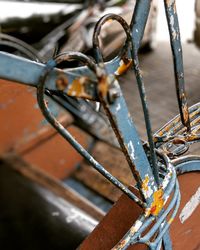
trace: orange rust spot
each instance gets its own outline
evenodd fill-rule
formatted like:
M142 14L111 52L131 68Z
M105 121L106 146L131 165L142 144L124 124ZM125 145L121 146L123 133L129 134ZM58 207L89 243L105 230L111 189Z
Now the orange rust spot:
M132 59L125 59L127 60L124 59L120 61L120 65L115 73L117 75L121 75L125 73L130 67L132 64Z
M108 84L107 77L105 76L103 76L99 82L98 87L98 89L101 94L104 98L107 96L108 90Z
M173 222L174 218L170 218L168 222L168 224L171 224Z
M184 120L187 121L189 120L189 115L188 108L187 104L184 104L183 108L183 112Z
M56 81L56 88L61 91L62 91L66 88L68 84L68 80L67 79L64 75L60 75Z
M125 244L126 246L127 241L125 240L124 240L120 242L117 248L113 248L117 250L118 249L124 248Z
M110 23L114 20L111 18L107 20L106 23Z
M149 213L152 215L157 216L160 212L162 209L164 205L163 195L163 191L164 190L161 189L157 190L155 193L154 191L153 198L153 202L150 209Z
M148 188L149 178L150 177L146 176L142 184L142 188L144 191L148 191Z
M84 98L91 99L91 96L86 93L85 90L85 85L88 80L88 78L83 76L84 77L81 77L77 79L75 79L69 87L68 91L67 92L68 95L71 96L80 97Z

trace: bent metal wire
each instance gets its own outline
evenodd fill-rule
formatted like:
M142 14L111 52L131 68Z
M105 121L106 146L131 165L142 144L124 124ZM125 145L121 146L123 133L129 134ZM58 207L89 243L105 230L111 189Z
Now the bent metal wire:
M37 50L36 51L33 47L22 41L21 40L14 37L6 34L0 33L0 46L10 47L11 48L15 49L19 52L21 53L29 59L34 60L32 61L42 62L42 60L39 56Z
M150 7L151 0L137 0L130 27L122 18L116 15L107 15L101 18L97 24L93 38L94 48L96 52L96 63L88 57L79 52L66 52L49 61L46 65L34 62L4 53L0 53L0 78L6 79L36 87L38 102L44 116L53 127L98 171L106 178L143 208L143 212L124 237L113 249L127 249L131 244L142 243L148 245L150 249L160 249L162 244L165 249L172 249L169 236L168 229L176 214L180 203L180 193L175 168L178 173L200 170L200 158L178 158L181 160L169 160L184 153L188 142L199 141L199 104L189 109L187 103L184 86L184 78L182 58L182 53L177 15L174 0L164 0L170 35L174 63L176 86L180 115L152 136L151 126L142 75L139 67L138 50L142 38ZM112 175L91 156L59 122L49 109L45 98L45 94L51 95L51 93L60 93L73 97L97 101L101 103L109 120L135 179L141 196L137 196ZM143 108L148 138L148 149L146 154L129 113L117 77L132 67L135 72ZM111 20L118 21L126 32L126 41L119 55L111 61L104 63L99 44L98 38L103 24ZM62 61L77 60L85 66L73 69L61 70L56 69ZM61 75L64 80L62 85L58 80ZM13 70L9 70L11 65Z

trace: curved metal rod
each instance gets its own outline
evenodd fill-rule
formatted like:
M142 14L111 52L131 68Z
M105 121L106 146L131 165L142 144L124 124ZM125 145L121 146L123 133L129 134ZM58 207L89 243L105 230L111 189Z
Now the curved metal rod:
M137 52L138 51L134 52L133 48L133 44L134 38L132 38L130 28L126 21L121 17L117 15L113 14L108 14L104 16L96 23L96 24L93 37L93 47L96 53L97 63L102 63L104 62L102 53L100 47L99 37L101 30L103 24L110 20L114 20L120 23L124 30L127 36L126 41L119 55L119 57L123 58L126 54L130 53L133 64L133 66L135 73L141 100L143 109L146 129L149 143L150 153L150 159L154 175L157 185L159 185L159 172L157 164L157 160L155 150L151 125L149 112L148 108L147 101L143 79L141 73L141 71L139 67L139 62Z
M51 60L48 62L46 67L43 73L40 78L37 90L37 98L39 106L44 116L51 125L58 131L60 135L66 139L88 162L99 172L107 179L123 192L130 198L137 203L140 207L145 208L146 204L143 202L116 178L112 175L105 169L76 141L73 137L59 122L52 114L48 108L47 104L44 98L45 90L45 83L48 75L57 65L61 60L62 59L58 56L56 60ZM74 59L83 62L89 66L92 71L96 70L96 66L91 59L81 53L74 52L64 53L65 59L66 60L72 60Z
M128 53L128 48L132 46L131 43L132 40L131 33L129 26L125 20L120 16L115 14L107 14L100 18L99 21L96 23L93 35L93 48L95 52L96 56L95 60L96 58L97 63L104 62L103 56L100 47L100 42L99 37L101 30L102 26L107 22L112 21L117 21L122 27L126 34L126 40L123 46L118 55L119 58L125 59L126 54Z
M160 244L162 239L166 233L171 223L174 219L179 207L180 203L180 194L178 182L176 176L176 172L168 157L162 153L158 151L158 153L163 159L168 170L168 176L162 181L164 197L164 202L163 207L167 202L171 193L173 196L169 204L166 209L162 209L159 215L156 216L149 214L148 209L146 210L144 214L139 217L138 219L122 239L112 250L124 250L128 248L131 244L142 243L148 245L152 249L156 249ZM156 221L147 233L143 237L142 235L147 229L156 219ZM172 210L173 208L173 212L167 222L166 219L168 215ZM158 233L156 238L152 242L151 239L156 232Z
M12 36L6 34L0 33L0 45L3 45L14 48L28 57L28 58L37 62L42 62L42 60L39 56L37 50L36 51L33 47L21 40Z

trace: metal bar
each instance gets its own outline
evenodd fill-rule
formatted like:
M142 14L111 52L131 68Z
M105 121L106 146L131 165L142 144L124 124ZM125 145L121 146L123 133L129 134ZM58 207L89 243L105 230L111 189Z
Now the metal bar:
M39 79L45 67L45 65L41 63L37 63L24 58L9 54L4 52L0 52L0 79L3 79L16 82L22 84L30 86L37 87ZM73 82L73 81L83 75L95 82L96 79L93 73L86 67L77 67L79 68L70 69L62 71L63 75L65 75L67 79L68 83L68 89ZM58 90L55 83L58 75L60 74L60 70L55 69L50 73L46 87L50 90ZM115 58L115 59L105 64L107 69L108 73L113 73L111 72L116 71L119 66L120 58ZM90 89L91 98L95 99L97 98L95 90L94 84L91 84ZM67 88L62 91L67 92Z
M131 21L130 28L132 32L133 44L134 48L134 52L136 52L137 53L141 43L141 39L142 40L145 28L149 13L151 4L151 0L138 0L137 2L136 0L135 10L134 8L133 16Z
M152 195L154 191L156 191L157 187L155 183L153 174L149 163L145 153L133 122L131 117L129 113L119 85L117 81L115 81L115 89L119 96L116 98L114 103L108 105L103 99L100 99L103 106L110 121L114 131L116 134L117 138L124 153L128 163L137 182L138 187L141 194L149 205L152 201ZM144 183L148 186L144 189Z
M188 133L191 130L190 123L189 113L187 100L186 97L185 85L184 74L183 62L182 51L181 41L180 34L179 25L176 7L176 3L175 0L164 0L166 15L168 26L170 37L171 46L173 58L174 67L175 79L177 96L181 118L183 124L187 129Z
M146 204L143 202L135 195L125 186L116 178L113 176L88 153L75 139L56 119L53 115L48 108L46 103L44 99L45 87L45 81L48 75L53 69L56 65L56 61L50 61L47 65L45 69L42 73L39 80L39 84L37 89L37 93L38 103L44 116L47 120L59 133L61 135L83 156L91 165L107 179L126 194L139 205L142 207L146 207ZM68 58L72 58L73 56L72 54L68 54ZM78 52L74 53L74 56L76 59L77 53ZM87 57L83 55L83 59L84 61ZM79 57L81 53L78 53Z
M93 39L93 46L95 50L97 62L99 66L98 72L103 72L99 79L99 85L103 85L108 87L108 95L100 90L101 86L99 86L99 97L109 119L124 154L136 181L140 192L149 205L152 200L151 194L158 189L157 188L154 178L155 177L157 184L159 183L158 171L153 171L158 175L154 176L151 168L143 148L135 127L133 123L121 90L117 80L113 76L107 75L106 68L104 71L104 61L100 46L99 38L102 26L108 21L110 20L118 22L122 27L126 34L126 41L119 55L120 59L126 57L128 50L133 51L132 42L131 31L124 19L117 15L109 14L101 18L96 24ZM144 98L145 119L148 114L147 106L145 100L144 86L142 81L141 74L137 74L139 69L138 64L135 65L136 58L132 52L132 59L135 66L136 76L141 96L142 102ZM156 166L155 158L154 156L153 162L154 163L153 170L157 169ZM150 145L152 146L153 141L151 129L150 129L151 138ZM145 181L147 185L148 193L144 188ZM146 119L149 121L147 129L151 128L149 119ZM153 151L154 155L155 156L155 152Z

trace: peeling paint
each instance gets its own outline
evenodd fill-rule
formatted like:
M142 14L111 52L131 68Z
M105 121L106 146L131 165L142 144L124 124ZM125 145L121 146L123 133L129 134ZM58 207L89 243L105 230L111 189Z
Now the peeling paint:
M142 183L142 190L144 194L145 198L150 198L153 193L152 187L149 185L150 181L149 176L147 175L145 175L145 178Z
M104 98L106 98L108 93L108 85L109 87L108 82L107 76L102 76L98 84L98 88L99 92L102 96Z
M121 106L119 102L116 108L117 113L121 108Z
M67 87L68 83L67 77L64 75L59 75L56 81L56 88L61 91L62 91Z
M139 220L137 220L135 224L131 229L130 231L132 235L133 234L134 234L139 230L143 223Z
M196 192L190 199L186 204L182 210L179 216L179 218L182 224L183 223L193 214L193 213L199 205L200 203L200 187L199 187Z
M132 59L125 59L127 60L123 59L120 61L120 66L118 68L115 72L116 73L114 74L119 76L123 74L131 67L132 63Z
M75 79L69 87L67 91L67 94L70 96L82 97L83 98L92 99L92 98L87 92L86 94L85 87L85 86L89 79L87 77L83 76L82 77Z
M153 201L150 209L149 212L151 215L158 216L164 205L164 203L163 194L164 194L162 189L157 190L155 193L154 191L153 197Z
M130 152L129 153L132 159L135 160L135 151L134 146L132 141L131 140L128 144L128 148Z

